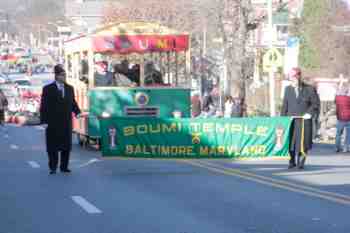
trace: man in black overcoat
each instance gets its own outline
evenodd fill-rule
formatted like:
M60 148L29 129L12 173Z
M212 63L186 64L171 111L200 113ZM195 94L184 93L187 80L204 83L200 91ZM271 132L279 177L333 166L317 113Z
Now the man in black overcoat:
M312 117L317 114L318 104L318 99L312 86L306 84L302 80L301 70L298 68L293 68L289 74L291 85L286 87L283 102L281 113L282 116L293 116L298 117L293 122L291 133L291 138L289 151L290 155L289 168L293 168L297 166L300 170L304 168L307 152L312 146Z
M46 131L46 145L49 161L50 174L55 174L58 166L58 153L61 152L60 167L61 172L67 173L72 172L68 169L70 153L72 146L72 112L78 117L81 112L75 100L73 87L69 85L65 82L66 78L66 73L60 64L54 67L55 79L53 83L48 85L43 88L40 110L40 114L41 124L47 124Z

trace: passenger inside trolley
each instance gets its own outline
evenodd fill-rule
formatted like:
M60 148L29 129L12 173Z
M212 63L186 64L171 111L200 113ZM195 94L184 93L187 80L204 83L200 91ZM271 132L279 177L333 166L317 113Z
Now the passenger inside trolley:
M102 61L100 62L96 62L95 67L95 72L94 76L95 80L95 86L97 87L101 87L116 86L115 78L113 73L109 71L108 66L108 62L106 61Z
M134 79L133 81L132 75L132 71L133 70L129 69L129 62L126 60L125 60L120 63L114 65L114 75L116 83L116 86L123 87L135 87L139 85L139 79L137 84Z
M164 85L164 83L161 72L158 70L156 68L153 62L148 62L145 66L145 85L147 86L151 86L156 85L154 86Z
M138 87L139 85L140 87L140 66L139 64L135 64L133 65L132 66L131 71L129 75L130 80L136 83Z

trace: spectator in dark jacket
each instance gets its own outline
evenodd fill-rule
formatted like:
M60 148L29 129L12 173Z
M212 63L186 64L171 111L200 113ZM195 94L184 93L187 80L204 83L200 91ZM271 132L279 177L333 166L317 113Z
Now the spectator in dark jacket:
M319 126L319 118L320 114L321 106L320 98L317 89L317 84L314 79L313 79L310 77L305 77L305 79L309 82L307 82L313 90L317 101L317 106L315 109L315 113L312 117L312 137L313 139L317 138L318 134Z
M1 126L4 122L4 118L6 108L7 110L8 102L6 97L0 88L0 124Z
M201 99L199 93L194 93L192 97L191 98L191 113L192 117L198 117L201 113Z
M202 114L200 114L204 117L211 117L215 115L217 109L216 109L214 101L212 95L211 95L207 92L206 92L203 97L202 106Z

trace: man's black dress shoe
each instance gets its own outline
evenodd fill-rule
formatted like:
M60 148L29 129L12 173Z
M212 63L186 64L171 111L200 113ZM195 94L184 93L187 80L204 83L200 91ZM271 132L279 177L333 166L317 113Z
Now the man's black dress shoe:
M66 173L71 173L71 170L69 169L61 169L61 172Z
M51 170L49 174L56 174L56 171L55 170Z
M288 169L292 169L292 168L296 167L296 164L292 164L294 163L290 164L289 163Z
M298 166L299 169L304 169L305 161L306 161L306 157L304 156L302 156L299 161Z

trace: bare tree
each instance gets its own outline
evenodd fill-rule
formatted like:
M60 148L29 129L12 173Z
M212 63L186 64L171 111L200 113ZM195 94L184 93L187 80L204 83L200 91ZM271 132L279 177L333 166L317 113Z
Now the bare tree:
M217 4L218 9L217 14L218 19L217 23L223 42L224 55L227 68L227 81L226 90L224 90L225 95L231 95L239 97L242 101L242 105L245 103L246 95L246 79L247 74L246 65L248 57L247 56L247 43L250 30L256 28L251 25L253 25L252 6L250 0L243 1L237 0L222 0L221 4Z
M131 0L123 5L111 3L105 9L104 15L105 15L105 23L112 22L139 21L155 22L172 28L193 33L197 29L201 26L203 21L200 12L196 6L196 2L185 0L172 1L166 0L151 0L147 1L137 0Z
M63 5L63 1L49 0L14 0L12 1L0 1L0 8L7 13L8 17L9 31L14 34L18 34L22 36L27 35L34 31L38 31L38 25L44 25L48 22L63 18L63 13L64 9Z
M350 70L347 62L350 58L350 48L349 44L350 40L348 32L346 32L346 26L350 26L350 12L345 2L340 0L331 0L333 1L323 0L315 1L309 0L305 0L304 13L301 20L294 22L294 28L293 33L301 37L302 41L301 52L302 55L300 60L302 65L310 76L332 77L336 77L341 73L346 75L350 75Z

